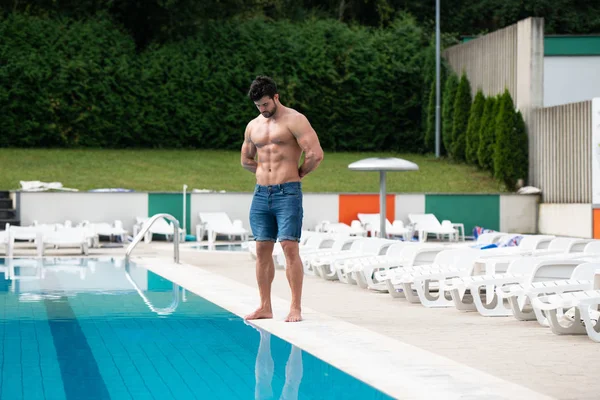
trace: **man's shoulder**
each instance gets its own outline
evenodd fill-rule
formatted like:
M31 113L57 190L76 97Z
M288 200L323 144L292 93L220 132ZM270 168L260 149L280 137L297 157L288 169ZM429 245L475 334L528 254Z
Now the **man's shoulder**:
M294 109L288 107L288 111L286 115L286 121L290 124L295 124L301 121L303 121L307 119L305 115L298 111Z
M260 115L250 120L247 124L247 129L251 128L256 125L260 117Z

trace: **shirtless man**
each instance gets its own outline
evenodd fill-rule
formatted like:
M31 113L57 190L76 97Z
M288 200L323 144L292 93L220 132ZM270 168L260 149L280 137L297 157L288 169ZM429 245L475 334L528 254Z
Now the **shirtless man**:
M269 77L259 76L251 84L248 96L255 104L261 114L247 124L241 151L241 163L244 168L256 175L256 182L252 204L250 210L250 224L257 246L256 274L261 302L258 309L244 318L248 320L273 317L271 302L271 286L275 272L272 256L275 242L279 240L283 249L286 261L286 274L292 293L292 300L287 322L301 321L301 300L303 276L303 267L300 259L298 243L301 235L303 214L301 178L317 168L323 158L323 153L316 133L305 116L298 112L281 104L275 82ZM304 162L299 166L302 151L304 154Z

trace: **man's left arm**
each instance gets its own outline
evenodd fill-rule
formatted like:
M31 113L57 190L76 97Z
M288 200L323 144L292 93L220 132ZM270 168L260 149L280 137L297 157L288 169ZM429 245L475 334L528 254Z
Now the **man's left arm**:
M296 117L291 127L291 131L304 153L304 162L299 168L299 176L302 178L317 168L323 159L324 154L317 135L308 120L304 115L301 114Z

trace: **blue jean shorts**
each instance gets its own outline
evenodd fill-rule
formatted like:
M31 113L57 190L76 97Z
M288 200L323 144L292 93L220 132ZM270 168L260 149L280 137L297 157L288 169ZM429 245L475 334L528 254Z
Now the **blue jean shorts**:
M300 241L303 217L303 198L301 182L286 182L288 183L273 185L256 185L250 210L250 225L255 241L282 241L287 240L296 241Z

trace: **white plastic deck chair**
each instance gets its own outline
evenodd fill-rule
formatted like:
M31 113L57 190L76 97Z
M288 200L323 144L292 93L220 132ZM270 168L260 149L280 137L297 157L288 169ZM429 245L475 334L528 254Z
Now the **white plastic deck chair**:
M231 221L226 212L199 212L198 215L200 222L196 227L197 241L201 241L206 231L208 243L214 243L218 235L226 235L231 239L239 236L242 241L247 241L249 234L248 230L244 228L241 220Z
M318 233L309 236L305 243L299 246L299 252L301 256L304 253L316 251L320 249L329 249L333 244L334 240L329 234ZM286 263L285 253L283 251L273 255L274 260L276 260L275 267L277 268L279 267L285 269ZM305 270L306 273L306 267Z
M8 258L12 257L14 244L12 240L11 239L11 232L9 228L10 224L6 224L6 228L4 231L0 231L0 246L4 246L5 250L5 254L7 258Z
M447 235L450 241L456 241L458 238L458 232L452 225L450 221L441 224L434 214L409 214L409 220L414 226L415 231L417 231L419 236L419 241L426 241L429 234L436 234L438 237Z
M315 274L326 280L338 280L337 272L332 265L336 259L341 258L341 259L354 256L355 257L367 255L362 250L364 246L374 239L372 238L360 238L353 241L342 250L336 251L334 250L320 254L310 260L310 266L315 272Z
M350 225L345 224L340 222L334 223L327 221L323 221L320 226L320 231L332 234L337 234L351 236L367 236L368 232L363 227L359 220L353 220Z
M378 278L395 274L401 274L403 270L411 268L418 268L433 263L438 253L443 251L444 247L422 243L406 242L400 242L391 245L385 255L373 257L372 260L363 259L359 259L350 270L359 287L374 290L380 292L389 292L389 287L385 278ZM389 270L387 274L383 274L384 270Z
M86 220L79 225L88 229L88 234L92 240L93 247L97 247L99 244L99 236L104 236L109 237L111 242L115 237L119 239L121 243L124 243L125 237L128 233L123 227L122 221L116 219L112 224L104 222L100 222L92 223Z
M523 284L500 287L497 291L499 297L504 297L508 299L513 310L513 314L516 319L522 321L537 319L539 324L546 327L550 326L547 313L540 309L533 306L535 298L543 296L573 292L593 290L593 281L596 271L600 271L600 263L594 263L584 262L575 268L568 279L554 280L535 282L527 282ZM525 309L531 306L531 309Z
M600 290L596 289L570 292L540 296L532 299L532 305L534 309L541 310L547 317L548 322L553 333L560 335L568 334L572 335L583 334L587 333L590 338L596 342L600 342L600 336L598 324L598 306L600 303ZM573 313L570 317L566 317L571 310ZM592 314L597 314L593 317L592 318Z
M88 239L86 229L80 227L78 228L64 228L51 232L46 232L42 234L41 245L38 249L38 254L41 258L44 254L46 247L52 247L56 249L61 248L72 248L74 247L80 249L81 254L89 255Z
M174 226L172 222L168 221L164 218L158 218L144 235L144 243L151 243L154 234L158 234L163 235L169 240L173 240ZM143 229L150 219L149 217L136 217L136 224L133 230L135 237ZM180 226L179 231L179 237L180 243L185 241L185 232Z
M482 316L513 316L513 310L507 299L498 296L497 289L502 286L516 284L529 285L533 282L537 282L547 280L568 279L576 267L585 262L591 262L598 261L597 257L587 257L577 258L558 255L548 255L539 257L522 257L511 262L506 272L502 274L473 276L466 278L456 278L452 280L453 289L451 295L458 308L465 305L464 296L456 296L457 290L466 289L471 293L474 307ZM492 285L494 289L489 297L480 289Z
M375 213L371 214L367 213L358 213L357 216L366 231L370 232L371 237L378 237L381 223L379 213ZM399 220L395 220L392 224L386 217L385 221L386 227L386 237L399 236L408 241L413 231L411 227L405 226L403 221Z

